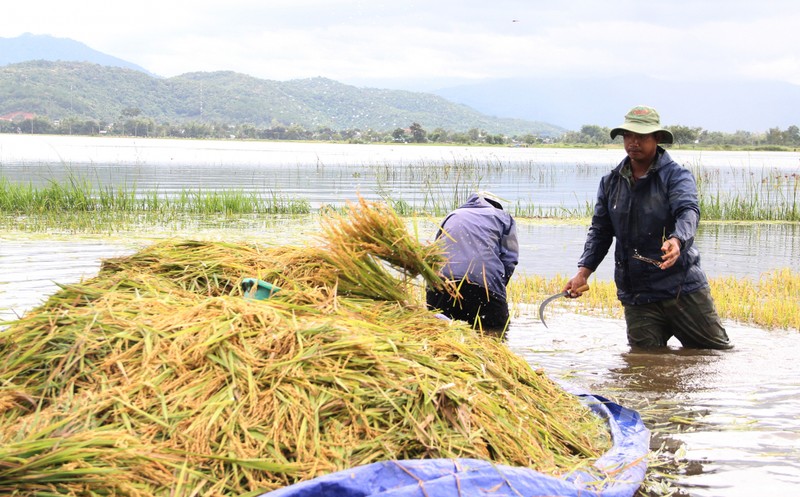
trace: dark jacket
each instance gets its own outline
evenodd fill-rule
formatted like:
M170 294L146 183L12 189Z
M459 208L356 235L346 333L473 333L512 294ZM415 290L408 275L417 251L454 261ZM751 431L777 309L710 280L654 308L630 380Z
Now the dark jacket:
M625 305L637 305L675 298L681 293L691 293L709 285L700 265L700 253L693 244L700 217L696 183L691 171L674 162L664 148L658 147L656 162L645 177L639 179L632 185L629 179L622 174L627 158L601 180L591 225L579 264L594 271L606 255L614 238L616 238L614 257L616 286L619 300ZM677 237L682 245L680 257L674 266L665 270L633 258L634 250L649 258L660 260L663 239Z
M506 298L506 287L518 263L519 251L515 221L510 214L494 206L478 195L472 194L464 204L446 216L435 236L444 245L447 262L442 272L448 279L460 280L466 277L467 281L485 288L502 297Z

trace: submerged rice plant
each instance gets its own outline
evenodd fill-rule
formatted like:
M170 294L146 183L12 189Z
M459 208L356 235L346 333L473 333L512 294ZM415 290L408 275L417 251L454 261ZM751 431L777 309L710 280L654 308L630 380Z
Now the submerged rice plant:
M719 314L722 319L747 323L771 329L787 329L800 330L800 274L785 267L781 270L763 274L758 281L732 277L709 278L709 285ZM613 281L602 281L594 279L590 283L590 290L577 299L559 299L550 304L551 308L569 312L600 315L609 317L622 318L624 314L616 295L616 287ZM564 276L557 276L549 279L538 276L515 275L508 287L508 300L516 305L531 305L540 303L543 299L562 290L568 279ZM516 313L522 311L515 306Z
M786 268L763 274L758 281L728 277L711 279L712 294L720 314L726 318L746 323L754 323L767 328L800 330L800 274Z

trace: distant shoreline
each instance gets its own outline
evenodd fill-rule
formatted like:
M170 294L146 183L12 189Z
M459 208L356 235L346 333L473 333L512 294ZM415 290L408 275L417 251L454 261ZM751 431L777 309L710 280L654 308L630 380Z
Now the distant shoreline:
M473 142L468 143L452 142L427 142L423 143L405 142L355 142L343 140L317 140L301 139L295 140L281 139L235 138L202 137L148 136L93 134L29 133L16 133L0 132L0 135L15 135L61 137L77 137L107 139L166 140L189 141L201 141L285 143L330 144L353 145L379 145L405 147L448 147L491 148L570 149L603 150L623 150L622 144L607 143L603 144L571 143L497 144ZM712 145L706 146L698 144L664 144L661 146L667 150L706 151L754 152L800 152L800 147L777 145L761 145L757 146L737 145Z

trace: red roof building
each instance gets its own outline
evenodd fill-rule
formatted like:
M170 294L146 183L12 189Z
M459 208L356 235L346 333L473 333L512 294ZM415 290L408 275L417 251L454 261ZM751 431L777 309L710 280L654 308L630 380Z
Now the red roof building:
M0 116L0 120L16 122L20 121L33 119L35 116L35 114L21 111L16 111L18 112L13 112Z

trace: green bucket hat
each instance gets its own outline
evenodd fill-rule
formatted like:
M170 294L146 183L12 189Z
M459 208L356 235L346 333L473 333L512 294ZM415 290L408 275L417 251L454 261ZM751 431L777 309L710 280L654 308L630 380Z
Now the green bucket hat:
M648 134L657 132L661 132L661 142L669 144L673 143L674 138L671 132L661 127L659 114L654 108L646 106L636 106L629 111L625 116L623 124L611 130L610 135L612 139L621 134L625 131L629 131L640 134Z

